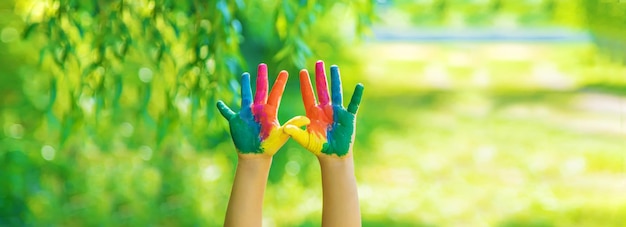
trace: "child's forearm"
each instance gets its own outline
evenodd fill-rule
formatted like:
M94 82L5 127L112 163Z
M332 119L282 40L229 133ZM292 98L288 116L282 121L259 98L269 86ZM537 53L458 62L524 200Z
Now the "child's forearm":
M261 226L262 222L262 213L263 197L271 164L272 158L267 156L251 157L242 157L240 154L230 199L227 210L224 226Z
M354 166L352 157L341 158L320 156L319 159L322 175L323 199L323 205L322 226L361 226L361 220L356 180L354 173Z

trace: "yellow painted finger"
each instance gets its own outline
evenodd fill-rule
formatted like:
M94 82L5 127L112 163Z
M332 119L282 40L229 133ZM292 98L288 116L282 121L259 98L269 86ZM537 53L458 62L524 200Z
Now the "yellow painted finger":
M304 116L296 116L286 122L285 123L283 127L287 125L292 125L298 127L298 128L310 124L310 119Z
M289 138L289 135L283 132L283 130L278 128L273 128L268 136L265 140L261 142L260 146L263 151L268 154L273 155L284 145Z
M315 135L299 128L293 125L286 125L284 128L285 133L289 134L293 139L306 149L313 153L313 154L317 155L321 154L321 151L325 142L322 139Z

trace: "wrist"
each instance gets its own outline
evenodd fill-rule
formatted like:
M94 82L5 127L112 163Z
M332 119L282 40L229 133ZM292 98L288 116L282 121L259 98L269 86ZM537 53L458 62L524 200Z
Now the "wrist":
M317 156L320 164L321 168L340 169L353 169L354 164L353 163L353 158L351 154L343 157L341 157L334 155L321 155Z
M270 156L262 154L243 154L239 153L238 156L238 166L242 167L246 167L248 169L258 170L269 169L270 166L273 158Z

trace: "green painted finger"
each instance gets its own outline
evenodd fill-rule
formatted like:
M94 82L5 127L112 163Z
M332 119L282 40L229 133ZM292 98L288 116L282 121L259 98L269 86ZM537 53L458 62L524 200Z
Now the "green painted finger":
M347 111L353 114L356 114L358 110L361 100L363 92L364 86L360 83L356 85L356 86L350 102L348 106Z
M220 112L224 118L225 118L228 120L232 119L236 115L223 101L219 100L217 103L217 107Z

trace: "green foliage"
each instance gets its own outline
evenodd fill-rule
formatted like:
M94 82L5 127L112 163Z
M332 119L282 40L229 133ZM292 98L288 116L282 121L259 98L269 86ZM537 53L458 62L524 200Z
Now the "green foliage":
M623 193L624 139L615 105L625 93L624 67L598 56L593 46L573 44L534 44L432 45L376 43L355 49L353 44L365 31L373 16L372 1L307 1L91 0L0 1L0 195L0 226L151 226L220 226L223 220L235 166L235 151L225 126L214 105L217 98L225 100L236 109L239 92L238 76L262 62L269 64L271 77L282 68L292 73L279 114L280 121L304 113L294 73L319 58L330 64L339 62L346 87L361 81L368 87L359 114L355 148L356 171L365 226L428 226L445 225L560 226L585 225L619 226L626 213L626 198ZM586 10L578 6L579 1L435 1L398 1L389 12L410 12L411 23L430 26L455 25L460 19L469 27L489 27L499 19L534 28L553 25L584 26L576 13L590 11L589 26L601 44L622 40L620 4L585 0ZM264 213L266 226L320 226L322 196L319 169L313 156L291 140L274 158L265 200Z
M0 182L0 225L175 225L219 225L223 220L235 154L228 135L227 122L220 118L214 105L219 98L236 107L239 102L239 75L262 62L268 63L272 70L286 69L293 72L320 56L325 49L317 48L322 41L331 47L354 41L352 37L320 29L326 21L339 18L357 22L351 24L337 24L333 29L343 28L351 34L360 36L373 14L371 1L307 1L145 0L133 1L28 0L1 2L3 18L0 24L21 31L19 40L4 48L12 57L0 56L3 60L17 57L19 64L2 64L2 94L7 98L3 101L0 122L5 130L0 145L0 177L11 180Z
M619 1L606 1L584 0L584 7L586 10L586 17L588 26L592 33L596 42L603 52L615 60L626 63L626 55L623 51L626 47L626 31L623 29L626 25L626 4Z

